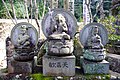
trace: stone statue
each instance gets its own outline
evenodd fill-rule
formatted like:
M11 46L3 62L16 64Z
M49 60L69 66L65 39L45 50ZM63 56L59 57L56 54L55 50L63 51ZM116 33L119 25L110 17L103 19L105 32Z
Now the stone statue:
M96 26L94 27L93 28L92 33L90 37L88 37L88 42L87 40L85 48L98 49L103 49L104 46L103 45L101 41L101 38L98 34L98 27Z
M73 51L73 42L70 38L70 35L66 34L68 33L68 28L65 17L61 14L57 14L54 18L55 24L50 27L50 29L52 33L48 38L49 39L48 46L48 54L53 55L70 55Z
M44 45L40 48L46 49L44 50L46 51L41 54L40 52L39 55L42 55L44 53L46 54L42 57L43 71L43 75L46 76L74 76L75 74L75 56L71 53L73 53L73 38L75 34L77 21L76 22L75 18L72 13L69 12L63 9L51 9L53 10L49 10L49 12L43 17L42 24L42 30L46 38L47 38ZM54 64L56 65L53 65Z
M18 54L14 55L15 60L21 60L24 59L22 60L27 59L29 60L30 57L31 59L34 55L33 51L34 53L34 49L35 45L33 45L30 37L28 34L27 29L28 31L28 27L25 26L27 25L21 25L20 29L19 27L20 31L20 32L19 36L18 34L17 45L15 45L15 49L17 53ZM23 56L25 57L22 57Z
M97 26L92 26L91 34L88 38L86 42L86 45L84 47L84 51L85 51L83 55L85 59L86 59L94 61L100 61L104 59L105 57L105 51L104 47L102 43L101 37L99 35L99 30Z
M22 49L23 48L30 48L30 43L31 45L30 38L30 37L27 33L27 27L24 25L23 24L20 28L21 33L18 35L18 41L17 39L18 44L17 47Z
M18 61L28 61L33 59L34 58L35 48L36 50L36 45L38 38L37 30L32 25L28 23L22 22L23 23L19 23L15 25L11 32L11 38L13 45L14 43L15 48L15 52L13 56L14 59Z
M70 36L66 33L68 32L68 28L65 17L61 14L57 14L54 19L55 20L55 24L50 27L50 29L52 33L49 37L50 38L55 38L55 37L60 39L64 39L64 38L69 40L70 38Z
M108 41L108 37L107 30L102 24L93 22L94 23L90 23L84 26L80 33L80 38L81 44L82 44L84 48L83 49L83 56L80 56L80 63L82 68L84 72L84 74L109 74L109 61L108 63L105 59L106 55L106 49L105 51L104 47L107 43Z

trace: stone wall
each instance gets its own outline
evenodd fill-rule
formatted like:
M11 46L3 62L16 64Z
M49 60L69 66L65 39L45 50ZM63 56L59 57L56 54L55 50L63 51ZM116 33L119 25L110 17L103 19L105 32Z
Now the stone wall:
M106 58L107 60L110 64L110 70L112 70L112 71L120 73L120 55L114 54L110 54L108 53Z

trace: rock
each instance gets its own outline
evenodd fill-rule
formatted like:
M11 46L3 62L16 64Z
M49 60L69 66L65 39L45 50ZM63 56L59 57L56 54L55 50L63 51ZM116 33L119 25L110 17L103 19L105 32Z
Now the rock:
M115 80L117 77L116 76L112 76L111 74L111 80Z
M110 63L110 70L112 70L112 71L120 73L120 67L117 66L120 66L120 55L114 54L109 54L111 53L107 54L106 60Z

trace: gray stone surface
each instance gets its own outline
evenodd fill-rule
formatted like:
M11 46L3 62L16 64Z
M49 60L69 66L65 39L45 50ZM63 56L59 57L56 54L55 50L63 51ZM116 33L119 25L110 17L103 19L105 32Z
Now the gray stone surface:
M105 59L105 53L106 55L105 51L104 46L107 42L108 40L107 31L102 24L96 23L91 23L87 25L83 28L81 33L80 34L80 40L81 42L84 47L84 51L82 52L84 52L83 57L88 60L97 61L101 61Z
M112 71L120 73L120 55L114 54L107 54L106 59L110 64L110 70L112 70Z
M51 34L49 34L50 32L50 28L54 23L54 19L53 18L58 14L63 14L61 15L65 16L69 31L68 32L69 35L73 38L76 31L77 23L76 19L75 18L71 12L70 14L70 12L63 9L54 9L50 11L45 15L45 16L42 21L42 30L45 36L47 37ZM51 23L51 21L52 21L52 22Z
M106 45L107 41L108 43L108 38L107 31L103 25L98 23L91 23L89 24L88 24L85 26L84 27L81 31L80 34L80 38L79 36L80 41L84 47L86 44L85 44L88 38L92 33L92 28L93 26L97 26L99 30L98 32L99 32L98 36L99 34L102 40L102 44L105 45Z
M38 34L36 28L31 24L25 22L21 22L21 23L16 24L13 28L11 32L11 38L12 42L14 45L18 45L18 42L17 42L19 34L21 33L21 29L20 31L21 26L27 26L25 27L29 30L27 30L27 35L29 35L31 39L32 43L32 44L36 45L38 41Z
M15 46L14 50L15 48L15 52L13 58L17 61L28 61L33 60L34 55L34 51L36 47L38 40L38 34L36 28L32 25L30 23L22 22L23 23L19 23L14 26L11 32L11 40L14 46Z
M115 72L111 70L109 70L109 71L112 77L113 76L120 77L120 73Z
M59 57L46 55L43 57L43 75L46 76L74 76L75 74L75 56L71 56Z
M84 50L84 52L83 57L89 60L97 61L101 61L105 59L106 55L105 49L104 51L99 51L101 49L98 49L98 51L95 51L94 52L90 50Z
M18 74L27 73L32 73L32 65L33 61L25 62L13 61L11 62L13 69L13 73L18 73L16 74L20 73Z
M74 49L73 44L73 40L64 40L62 43L62 39L60 40L50 40L48 43L48 50L47 54L53 56L53 55L56 56L60 56L63 55L61 56L65 55L63 56L70 55L71 55Z
M104 60L101 62L94 62L86 60L82 57L80 58L80 62L82 66L83 70L85 74L109 74L109 62L108 62L105 60Z

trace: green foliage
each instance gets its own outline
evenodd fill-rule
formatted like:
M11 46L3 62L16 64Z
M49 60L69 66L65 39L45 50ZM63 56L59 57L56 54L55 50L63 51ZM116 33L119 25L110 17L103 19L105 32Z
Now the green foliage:
M82 7L83 8L81 3L77 4L79 3L75 3L78 5L76 6L75 7L74 11L75 9L74 14L74 15L76 18L78 22L82 22L83 20L82 15L83 17L83 13L82 9L83 11Z
M116 20L114 16L107 16L109 17L105 17L105 19L102 19L97 22L99 22L103 24L106 28L109 34L113 34L115 32L115 28L113 26L113 22L117 21Z
M30 76L34 79L32 80L53 80L53 78L51 77L46 77L39 73L40 74L33 74Z
M114 8L112 10L112 15L116 16L116 15L120 14L120 6L119 3L120 5L120 0L112 0L112 6L110 7ZM119 6L117 6L118 4Z
M80 42L78 37L75 37L74 40L74 50L73 54L75 55L76 59L76 65L79 66L80 66L80 59L79 61L80 56L84 55L83 54L83 49L82 51L83 47Z
M112 45L115 43L115 42L120 40L120 36L115 34L116 31L115 28L120 29L120 26L119 26L115 24L112 23L115 23L116 19L114 16L110 16L108 17L107 17L104 19L98 21L103 24L106 28L108 32L108 38L111 46ZM120 15L116 15L119 17Z
M116 41L120 40L120 36L118 35L113 34L109 35L108 39L109 37L109 40Z
M0 8L0 18L9 18L9 15L8 17L7 12L4 5L2 4L4 3L0 3L1 7ZM6 5L10 7L9 3L8 5L7 3ZM10 10L12 9L8 8L9 11L12 11Z
M43 14L44 6L44 2L42 1L38 3L38 8L39 12L38 16L39 14L39 18L40 20L43 15L41 14ZM46 14L48 10L46 6L45 9L45 14Z
M23 18L23 16L25 13L24 5L23 2L19 1L21 2L17 1L16 1L14 2L14 6L16 13L16 17L19 18ZM1 7L0 8L0 18L10 19L9 18L11 17L9 17L6 9L4 5L2 4L4 3L0 3ZM5 2L8 9L12 17L14 17L13 14L12 8L10 3L11 2L7 1Z
M26 13L25 9L24 2L23 0L14 0L14 4L12 5L14 5L16 17L20 19L21 18L26 18ZM7 19L11 18L9 17L6 9L3 3L1 1L0 3L1 7L0 8L0 18ZM43 0L41 2L40 0L38 4L37 2L39 13L38 12L39 18L38 16L39 20L41 18L43 14L44 6ZM11 4L9 0L6 0L5 2L8 9L12 17L13 19L14 17L12 9ZM28 9L29 18L31 13L29 12L31 12L29 8ZM33 8L33 14L35 14L35 8ZM47 11L47 6L45 9L45 14ZM32 14L33 18L34 18L34 17Z
M23 2L15 2L14 5L16 13L16 17L19 18L24 18L25 14L25 10ZM13 14L13 13L12 12L12 14ZM12 17L13 17L13 16L12 15Z

